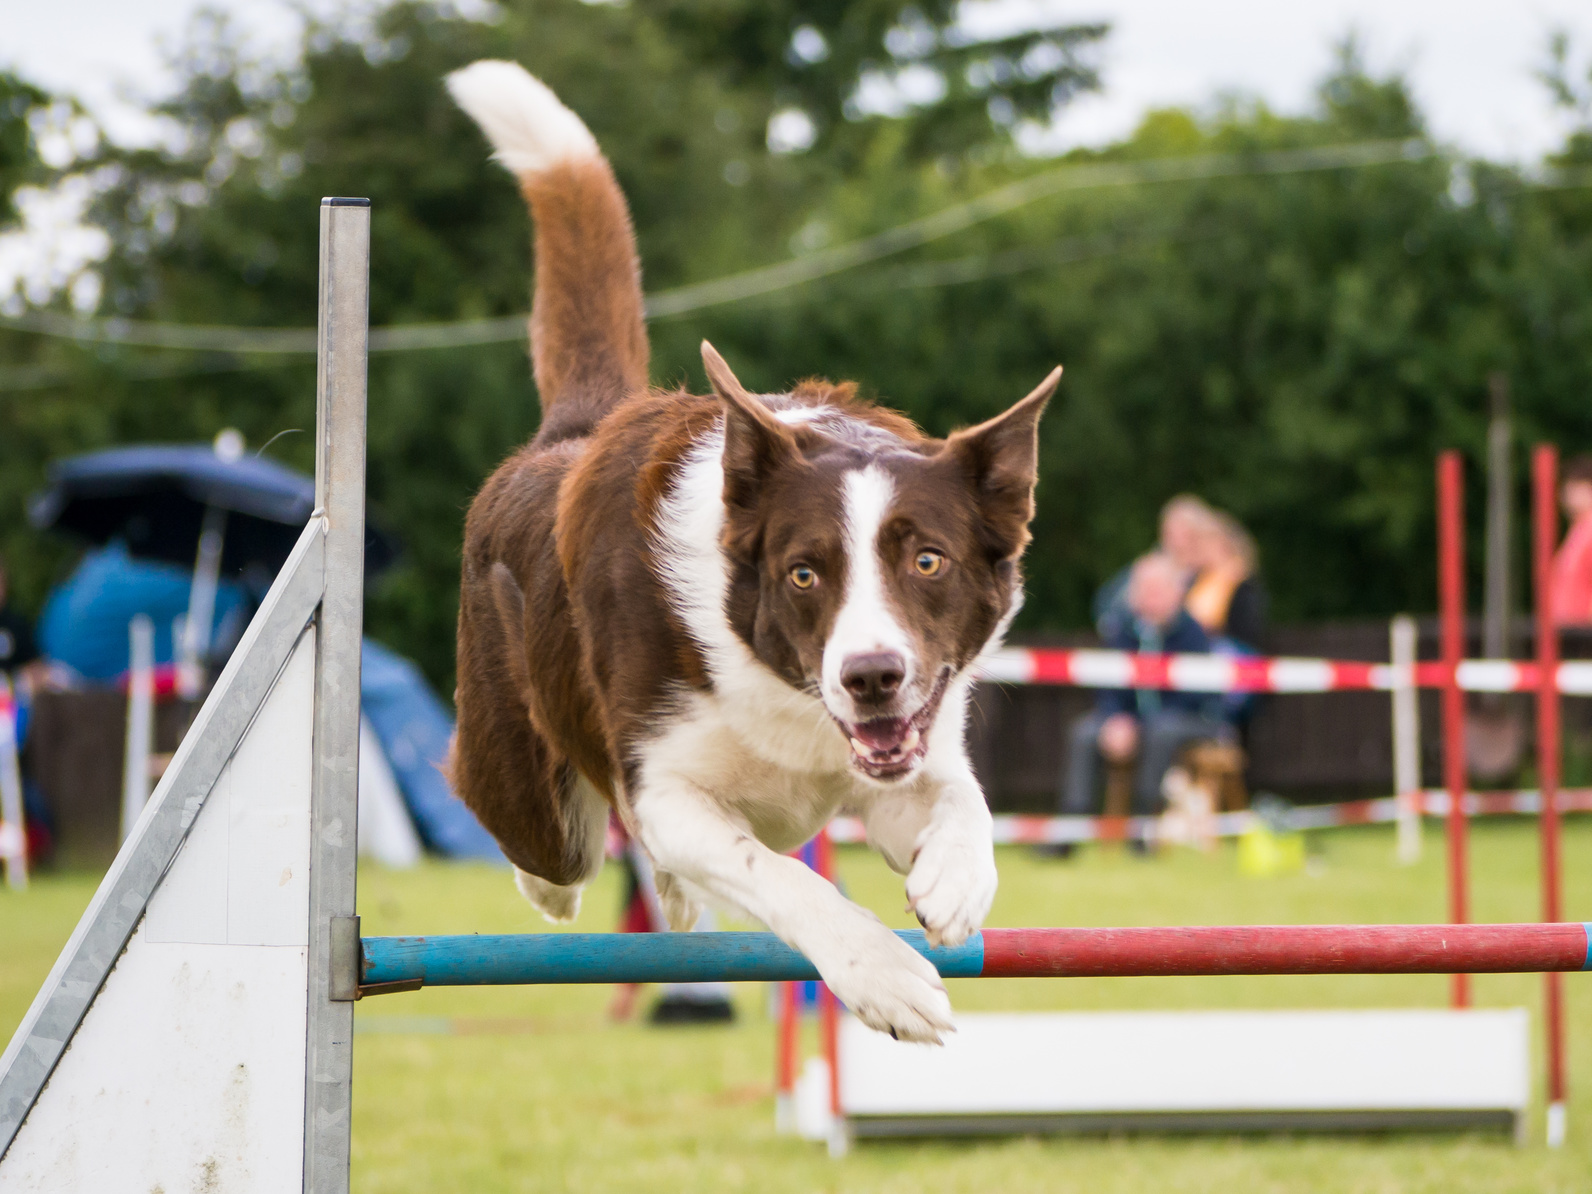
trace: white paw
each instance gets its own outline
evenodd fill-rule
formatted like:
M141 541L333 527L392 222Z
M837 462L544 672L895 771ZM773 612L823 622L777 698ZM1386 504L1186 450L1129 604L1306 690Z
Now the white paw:
M566 923L575 919L580 909L582 885L559 886L515 867L515 885L522 895L551 923Z
M931 945L959 945L981 927L989 911L999 882L989 836L951 830L948 826L930 825L920 836L915 858L905 884L908 904L926 930Z
M655 870L654 875L655 885L666 921L672 931L681 932L690 931L695 928L702 914L701 906L685 891L684 886L669 873Z
M842 1003L867 1026L903 1041L940 1044L942 1032L954 1031L949 998L938 972L930 962L869 914L860 910L852 923L812 955L824 980Z

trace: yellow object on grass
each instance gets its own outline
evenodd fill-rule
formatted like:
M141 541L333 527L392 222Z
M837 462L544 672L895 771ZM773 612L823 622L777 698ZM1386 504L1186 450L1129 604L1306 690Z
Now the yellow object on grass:
M1305 844L1303 834L1296 832L1276 832L1264 822L1257 820L1256 824L1238 837L1238 865L1240 873L1249 876L1263 877L1294 873L1303 869L1305 862Z

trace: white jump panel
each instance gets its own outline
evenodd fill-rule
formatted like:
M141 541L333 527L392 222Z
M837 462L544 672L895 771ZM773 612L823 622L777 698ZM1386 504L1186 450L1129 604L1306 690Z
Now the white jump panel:
M943 1049L895 1042L849 1019L844 1023L841 1053L842 1103L857 1135L1124 1130L1336 1130L1489 1128L1518 1131L1529 1098L1529 1024L1525 1009L1463 1011L1301 1011L960 1015Z
M248 1194L300 1189L303 1179L309 856L315 631L306 629L231 760L227 763L140 923L0 1165L0 1194L71 1190L110 1194L209 1189Z

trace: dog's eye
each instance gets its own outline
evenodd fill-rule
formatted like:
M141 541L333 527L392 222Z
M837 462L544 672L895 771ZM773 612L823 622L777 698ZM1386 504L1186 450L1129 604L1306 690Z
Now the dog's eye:
M812 568L804 564L798 564L790 569L789 578L792 584L800 590L810 590L818 584L818 575Z
M933 551L924 551L917 554L914 561L915 568L919 574L928 577L936 576L944 570L946 563L946 559L941 553Z

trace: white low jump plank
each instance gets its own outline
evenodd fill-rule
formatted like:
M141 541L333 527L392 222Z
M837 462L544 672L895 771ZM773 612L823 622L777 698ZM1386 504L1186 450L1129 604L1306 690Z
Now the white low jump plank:
M1477 1010L1158 1012L964 1015L943 1048L899 1043L847 1019L840 1045L842 1106L857 1136L1088 1131L1446 1130L1479 1129L1519 1132L1529 1096L1529 1022L1525 1009Z

